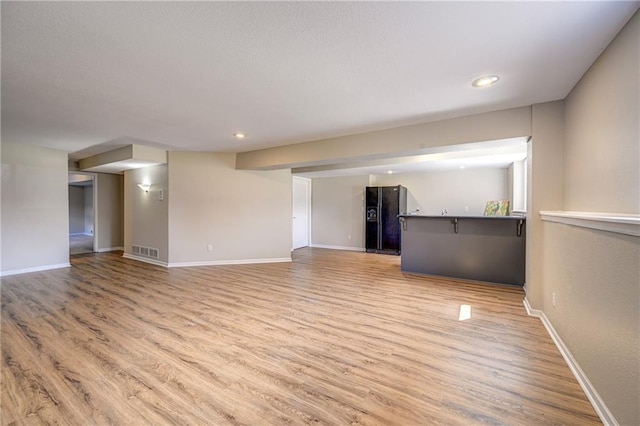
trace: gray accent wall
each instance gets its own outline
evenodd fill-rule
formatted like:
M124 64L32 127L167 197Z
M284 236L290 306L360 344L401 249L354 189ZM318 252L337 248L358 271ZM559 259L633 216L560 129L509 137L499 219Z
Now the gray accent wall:
M639 425L640 419L640 237L624 235L548 222L542 225L541 251L533 255L534 261L542 263L540 297L536 307L542 309L620 425ZM560 202L562 210L639 214L640 210L640 94L640 13L636 13L573 89L565 101L564 144L563 148L564 168L557 181L558 186L564 181ZM557 294L557 307L552 306L552 292Z
M84 213L85 209L84 202L84 189L82 186L68 185L69 207L69 234L80 234L85 232L85 217Z
M88 185L83 187L84 209L84 233L92 235L94 234L94 190L93 185Z

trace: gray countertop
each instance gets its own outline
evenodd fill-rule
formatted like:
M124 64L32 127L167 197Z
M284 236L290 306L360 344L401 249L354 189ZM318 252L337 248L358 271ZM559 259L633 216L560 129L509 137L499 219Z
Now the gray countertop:
M397 217L410 218L417 218L440 219L490 219L492 220L499 219L503 220L508 219L512 220L515 219L521 219L525 220L527 216L482 216L460 215L444 215L446 216L438 215L427 215L405 214L401 214Z

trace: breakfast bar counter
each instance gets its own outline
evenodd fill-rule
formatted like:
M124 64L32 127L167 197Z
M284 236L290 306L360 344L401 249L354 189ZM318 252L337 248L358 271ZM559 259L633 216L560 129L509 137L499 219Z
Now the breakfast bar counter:
M513 216L443 216L399 215L401 226L401 269L405 272L434 275L504 284L525 285L525 248L526 234L525 217Z

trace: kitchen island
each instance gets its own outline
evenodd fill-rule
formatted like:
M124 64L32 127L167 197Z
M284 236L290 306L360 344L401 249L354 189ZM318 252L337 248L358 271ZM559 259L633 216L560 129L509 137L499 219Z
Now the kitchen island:
M401 224L401 270L406 272L433 275L523 286L525 281L525 247L526 235L525 218L516 216L443 216L399 215Z

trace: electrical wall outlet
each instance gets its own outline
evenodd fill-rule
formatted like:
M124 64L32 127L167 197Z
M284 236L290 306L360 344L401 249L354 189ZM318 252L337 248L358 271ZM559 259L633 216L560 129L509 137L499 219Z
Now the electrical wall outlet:
M213 251L213 246L212 244L208 244L207 247L207 251Z
M555 309L557 306L557 296L555 292L553 292L552 295L552 304Z

